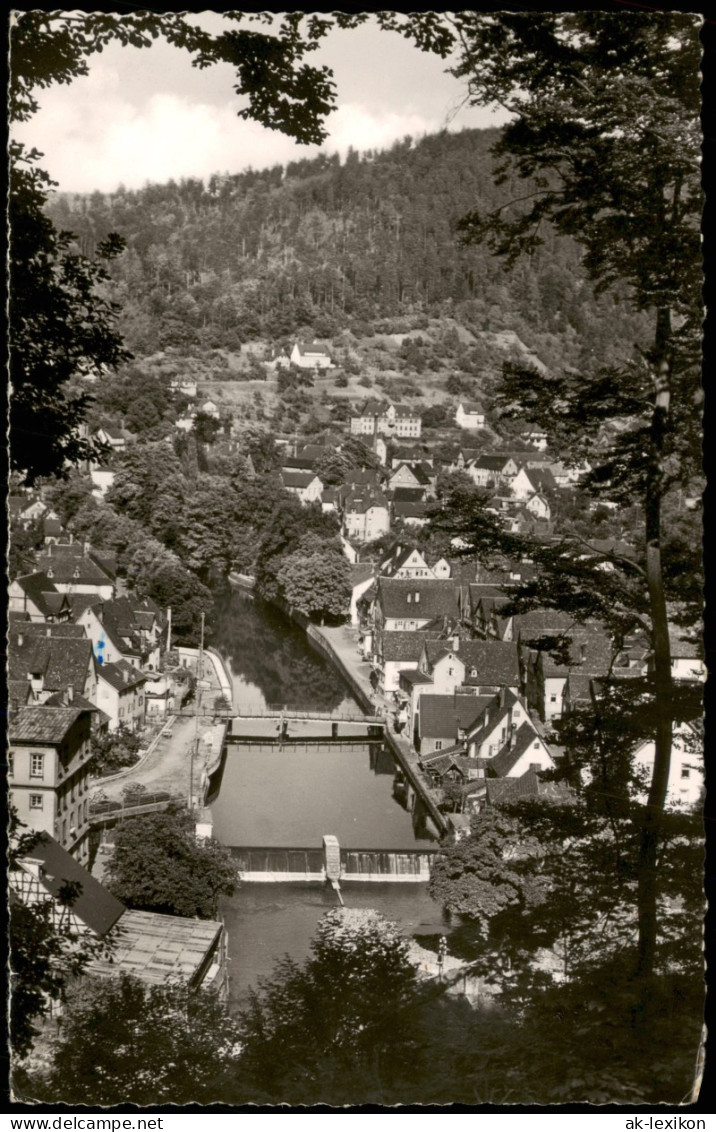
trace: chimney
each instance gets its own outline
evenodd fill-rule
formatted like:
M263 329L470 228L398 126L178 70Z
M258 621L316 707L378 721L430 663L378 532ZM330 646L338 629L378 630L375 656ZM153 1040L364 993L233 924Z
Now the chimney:
M19 632L17 638L17 645L18 647L22 647L24 640L24 638L23 633ZM48 631L48 636L49 634L49 629Z
M125 684L128 683L129 679L129 674L127 670L123 668L122 672L123 680Z
M452 645L453 651L457 653L459 650L460 643L460 639L457 634L452 637Z
M51 627L48 625L46 629L46 636L47 638L51 638L52 634Z
M68 704L72 704L74 697L74 689L73 684L68 684L66 691L66 696Z
M85 541L83 545L83 550L85 555L88 555L90 551L91 547L91 546L90 542L86 541Z

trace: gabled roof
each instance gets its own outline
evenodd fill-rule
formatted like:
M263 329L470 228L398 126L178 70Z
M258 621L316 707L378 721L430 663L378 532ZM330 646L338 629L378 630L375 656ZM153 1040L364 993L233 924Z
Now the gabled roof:
M55 693L45 701L43 706L72 707L88 711L96 716L98 724L101 726L110 721L110 716L97 706L83 696L74 693L71 701L68 700L68 695L66 690L62 690Z
M419 729L421 738L456 738L459 730L467 730L479 716L489 698L472 695L439 695L423 694L420 700Z
M413 504L425 502L425 489L421 487L400 487L393 488L392 497L394 504Z
M58 899L64 884L69 883L79 884L79 894L71 906L71 911L99 937L104 937L126 910L125 905L113 895L47 833L40 833L35 843L18 864L31 875L36 875L41 886L53 899ZM37 875L31 865L32 862L39 862L40 866Z
M50 576L50 570L52 579L64 584L71 583L105 585L112 582L112 578L107 569L101 566L88 555L79 556L62 553L58 554L54 549L61 544L50 544L47 551L38 555L37 560L38 565Z
M285 487L289 489L304 489L310 485L317 477L316 472L296 469L291 469L287 470L284 468L281 473L281 478Z
M427 642L425 647L428 661L432 667L445 656L452 655L465 666L465 683L511 687L520 685L519 661L516 644L509 642L486 640L459 640L457 650L452 639ZM471 676L474 668L476 675Z
M507 456L490 454L484 454L470 461L474 467L491 471L501 471L512 457Z
M426 620L445 615L456 618L459 614L458 599L458 588L452 579L410 579L378 578L378 598L382 606L384 615L391 618L408 616ZM415 600L415 594L419 594L419 600Z
M410 685L425 684L429 684L433 682L431 677L416 668L414 669L404 669L400 671L399 678L400 683L404 682Z
M356 563L351 566L350 575L351 585L354 587L373 577L374 572L374 568L369 562L364 563Z
M494 756L490 763L491 770L499 777L508 776L511 770L519 760L536 742L541 750L549 750L531 723L524 721L516 732L512 746L506 745Z
M349 493L345 500L344 507L346 513L365 514L370 508L388 508L388 501L384 494L380 491L367 489L360 491L353 491Z
M302 356L330 357L327 348L318 342L305 342L297 341L296 345L299 351Z
M380 636L379 650L385 661L409 661L417 664L420 658L425 640L424 634L417 632L384 631Z
M426 518L429 507L428 503L420 501L411 502L405 501L396 501L393 508L395 517L404 519L409 518Z
M19 707L17 711L9 713L9 739L11 743L19 743L30 742L43 744L56 745L62 742L70 729L80 716L84 714L83 709L59 707L32 704Z
M29 601L45 616L52 615L47 602L47 594L58 594L57 588L44 571L37 571L31 574L20 576L14 580L14 584L19 586Z
M409 559L413 554L417 552L427 567L427 561L423 552L415 543L408 543L405 547L399 546L391 550L383 559L379 567L381 576L389 577L396 573Z
M98 678L104 680L117 691L122 692L146 682L146 678L142 672L137 669L127 661L123 659L116 662L107 662L98 667Z
M94 663L91 641L85 636L80 637L66 636L45 636L32 631L29 635L22 625L19 630L15 627L8 638L8 670L10 678L14 680L27 679L28 674L41 674L44 690L57 691L71 685L79 690L84 688L88 673Z
M364 468L351 468L345 474L345 484L349 486L377 486L380 482L380 473L378 469Z
M481 406L481 405L474 401L462 400L458 402L458 409L461 405L464 413L484 415L484 411Z

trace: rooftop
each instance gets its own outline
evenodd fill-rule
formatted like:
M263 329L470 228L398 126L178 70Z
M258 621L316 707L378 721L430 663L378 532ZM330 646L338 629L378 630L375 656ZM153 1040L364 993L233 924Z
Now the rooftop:
M221 922L185 918L128 909L121 917L112 932L111 939L114 946L111 957L95 959L88 966L87 973L103 976L115 976L121 973L133 975L145 982L160 984L175 981L190 985L197 982L208 957L222 930Z
M11 743L32 742L55 745L61 743L74 723L84 712L79 708L59 707L40 705L26 705L9 714L9 739Z
M125 905L114 896L47 833L40 833L35 843L21 860L21 864L29 865L33 862L40 862L38 880L49 895L56 899L60 896L61 888L68 882L80 885L79 894L72 905L72 912L98 936L103 938L125 911Z

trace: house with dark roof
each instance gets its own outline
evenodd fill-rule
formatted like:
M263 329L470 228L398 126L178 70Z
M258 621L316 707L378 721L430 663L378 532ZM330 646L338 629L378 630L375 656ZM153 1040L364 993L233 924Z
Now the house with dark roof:
M228 994L227 958L225 931L220 921L194 919L128 909L50 836L43 833L10 870L9 881L12 896L26 905L50 902L54 923L66 925L79 934L105 941L107 947L91 959L81 978L116 978L128 974L148 985L183 986L191 994L200 989L215 991L223 1002ZM69 905L64 897L70 884L74 887L75 897Z
M614 655L614 649L608 635L597 627L580 626L568 629L558 650L552 645L527 650L526 658L523 648L524 682L528 701L546 724L561 716L565 683L573 670L594 677L604 677L610 669Z
M290 362L302 369L316 369L320 370L333 368L330 355L326 347L317 342L311 342L297 341L293 346L290 356Z
M45 552L37 556L37 565L51 580L58 591L64 593L95 594L98 599L110 600L114 597L115 589L114 579L108 570L87 553L79 555L74 552L75 543L65 547L61 542L47 545Z
M13 697L17 697L21 682L25 683L25 690L19 697L20 703L42 703L55 693L68 690L95 703L97 689L97 668L91 642L80 630L80 637L67 632L61 636L51 633L52 626L29 622L12 625L8 637L8 675L13 687ZM65 630L76 630L81 627L63 624Z
M112 732L121 726L135 731L143 726L146 715L146 701L145 688L147 677L127 661L123 659L116 662L110 662L97 666L97 703L109 718L109 728Z
M468 798L468 811L474 812L502 805L510 805L526 799L539 798L544 801L564 805L574 804L575 798L574 792L563 782L545 781L540 772L534 768L530 768L518 777L492 778L485 778L485 793L481 800L477 794Z
M69 620L71 611L70 604L65 595L60 594L52 579L43 571L37 571L31 574L20 576L11 582L9 588L9 612L26 615L31 621L40 622L60 620Z
M423 648L425 637L420 631L383 631L375 634L373 661L379 676L379 683L384 693L393 693L399 690L399 678L403 669L416 669Z
M484 706L481 696L469 695L440 695L422 694L420 701L420 708L417 721L417 746L421 757L452 747L467 733Z
M419 445L396 445L392 448L391 459L391 468L395 469L402 464L412 465L418 463L428 464L432 468L434 463L433 458Z
M459 587L451 580L378 578L375 608L376 627L389 631L412 631L423 628L437 617L459 619Z
M524 723L530 720L529 710L525 700L506 689L490 697L484 704L481 712L466 735L467 751L470 757L491 760L508 741L510 736Z
M426 525L429 520L428 512L430 504L426 502L411 502L395 501L392 506L392 511L394 522L413 527L421 527Z
M20 821L32 832L45 832L56 838L64 848L82 861L88 858L90 757L92 752L91 711L72 705L65 707L32 704L8 712L8 776L9 800L17 810Z
M434 691L439 694L450 694L464 687L487 693L509 688L516 696L520 688L520 672L517 648L514 643L492 640L465 640L455 635L446 640L425 641L419 664L420 669L432 678Z
M467 400L461 400L458 404L455 414L455 422L460 428L472 430L480 430L485 428L486 418L483 409L478 403Z
M312 470L286 469L281 472L281 481L286 491L298 497L302 504L320 501L324 486L320 478Z
M166 638L166 622L158 606L149 598L139 599L134 595L120 597L108 602L97 602L80 610L77 616L77 623L82 626L92 642L98 663L116 662L125 659L132 662L137 666L154 670L159 666L161 650Z
M548 747L531 722L526 720L515 730L511 730L505 743L489 763L488 774L500 777L518 777L529 770L545 770L554 769L554 760Z
M365 436L385 436L417 439L421 434L422 418L405 406L369 398L350 418L350 435Z
M381 562L378 570L379 576L404 579L411 578L429 578L435 576L422 551L414 544L405 544L397 543L385 556Z
M343 508L343 532L348 539L363 543L374 541L390 531L390 518L387 498L381 491L371 487L352 489L345 497Z
M487 488L500 488L509 484L518 473L518 466L513 457L500 454L483 454L469 461L465 466L464 470L471 478L476 486Z

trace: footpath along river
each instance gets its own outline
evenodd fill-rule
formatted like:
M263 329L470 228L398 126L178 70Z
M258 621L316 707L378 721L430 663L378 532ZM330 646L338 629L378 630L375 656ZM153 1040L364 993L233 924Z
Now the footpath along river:
M241 748L228 751L211 803L216 837L237 851L246 846L309 848L320 847L324 833L336 833L346 848L400 850L435 849L436 842L393 795L394 766L389 752L376 755L365 743L347 751L299 750L262 754ZM339 674L309 646L305 633L281 612L237 589L217 606L212 644L222 656L232 677L235 710L242 711L284 704L288 708L326 712L356 712L360 710ZM269 975L276 961L287 953L300 962L307 955L310 941L321 914L338 904L334 891L317 883L246 883L223 906L229 941L232 1004L239 1005L259 978ZM400 924L406 935L436 938L448 928L423 883L378 883L350 882L342 885L346 906L374 908Z

